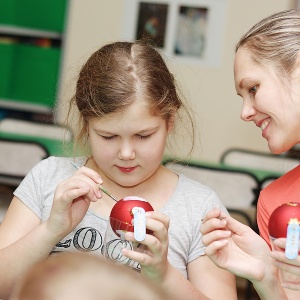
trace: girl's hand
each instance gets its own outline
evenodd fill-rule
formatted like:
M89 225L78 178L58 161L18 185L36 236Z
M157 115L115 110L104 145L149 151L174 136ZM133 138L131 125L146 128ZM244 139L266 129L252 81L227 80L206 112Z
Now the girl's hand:
M156 282L160 282L165 279L169 264L167 258L168 250L168 246L169 242L168 239L169 217L162 213L156 211L146 212L147 221L146 225L147 229L152 231L152 234L147 234L145 240L141 243L146 246L147 246L147 250L140 252L127 249L123 249L123 254L127 257L131 259L140 263L141 267L141 273L148 278ZM135 242L135 240L132 232L127 232L125 236L128 241Z
M103 182L98 173L91 169L86 167L81 167L68 179L57 185L49 218L47 222L48 227L53 234L61 238L65 236L70 232L78 225L85 215L91 202L95 202L102 197L99 185Z
M282 248L282 251L272 251L270 255L274 260L274 265L280 269L282 273L282 282L281 282L283 287L294 290L300 290L300 255L296 256L298 257L292 260L287 258L284 252L284 251L286 244L286 239L284 238L280 238L273 241L275 247Z
M238 276L246 278L252 281L261 281L266 275L270 251L266 242L249 227L239 222L218 209L215 209L207 213L204 219L200 229L203 236L203 243L207 246L206 253L216 265L229 271Z

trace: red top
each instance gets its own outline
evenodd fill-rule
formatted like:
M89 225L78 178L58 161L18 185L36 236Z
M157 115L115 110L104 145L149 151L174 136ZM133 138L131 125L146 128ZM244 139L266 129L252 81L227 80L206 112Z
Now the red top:
M300 202L300 166L298 166L287 173L274 181L261 191L258 202L257 211L257 221L260 233L263 239L268 243L271 249L268 231L268 223L270 216L275 209L279 206L287 202Z

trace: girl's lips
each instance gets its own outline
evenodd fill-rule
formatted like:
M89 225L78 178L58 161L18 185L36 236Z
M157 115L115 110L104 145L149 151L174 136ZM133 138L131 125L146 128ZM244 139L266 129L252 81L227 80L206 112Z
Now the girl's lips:
M121 172L125 173L129 173L135 170L136 167L127 167L129 168L122 167L118 167Z

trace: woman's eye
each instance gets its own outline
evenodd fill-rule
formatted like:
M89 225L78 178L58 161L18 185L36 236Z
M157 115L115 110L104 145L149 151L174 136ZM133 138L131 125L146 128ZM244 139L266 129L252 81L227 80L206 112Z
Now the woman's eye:
M251 93L255 94L257 91L258 87L256 86L254 86L250 88L249 91Z

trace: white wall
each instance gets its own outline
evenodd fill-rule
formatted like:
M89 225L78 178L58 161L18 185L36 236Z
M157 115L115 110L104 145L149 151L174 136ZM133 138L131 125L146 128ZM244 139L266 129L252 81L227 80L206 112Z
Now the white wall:
M227 0L227 9L224 27L224 40L220 67L216 68L200 67L173 63L170 67L175 74L186 97L191 103L198 115L198 127L200 131L200 140L193 154L193 158L217 162L224 150L233 147L240 147L262 151L269 151L266 142L261 136L260 129L253 125L244 122L239 118L242 101L235 93L233 78L233 69L234 47L240 36L260 19L278 11L295 7L295 1L289 0ZM109 1L105 0L70 0L68 26L65 38L63 65L58 118L62 119L64 112L63 105L73 93L75 81L74 76L76 76L79 68L89 55L102 45L106 43L122 39L121 35L124 15L124 0ZM185 154L184 143L182 140L182 148L176 153L180 156Z

